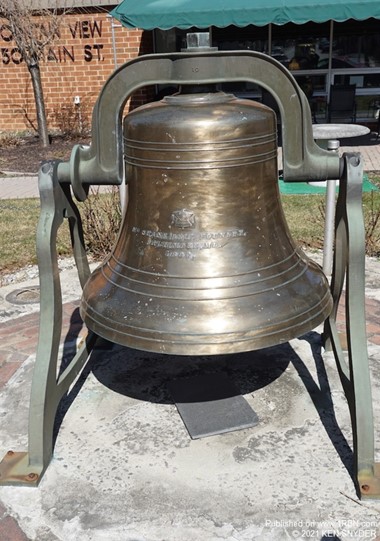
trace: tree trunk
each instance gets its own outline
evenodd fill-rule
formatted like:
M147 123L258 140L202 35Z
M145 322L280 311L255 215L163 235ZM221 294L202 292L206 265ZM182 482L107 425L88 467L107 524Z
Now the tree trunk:
M50 143L47 124L46 113L41 80L40 69L38 63L35 63L28 66L32 81L37 115L38 131L40 140L42 143L43 147L48 147Z

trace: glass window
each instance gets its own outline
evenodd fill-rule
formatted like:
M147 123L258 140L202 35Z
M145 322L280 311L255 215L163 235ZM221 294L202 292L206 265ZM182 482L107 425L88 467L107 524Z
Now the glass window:
M332 68L351 68L380 67L380 36L379 32L380 26L380 22L374 19L370 19L366 21L357 21L351 20L341 23L334 23L334 29L333 52L332 61Z
M326 58L328 63L329 48L330 22L318 24L312 22L302 25L298 25L291 23L282 26L272 25L272 44L271 55L284 63L291 70L308 70L320 68L319 62Z
M268 27L258 27L252 25L242 28L238 28L234 26L223 28L212 27L211 33L212 37L212 46L224 51L243 50L248 50L260 52L267 52L268 46ZM221 89L228 92L238 93L241 97L254 98L258 98L262 95L258 85L247 82L222 83Z
M267 52L268 48L268 27L258 27L252 25L242 28L238 28L234 26L230 26L225 28L212 27L212 45L220 50L249 50L261 52Z
M350 20L342 23L333 22L317 23L310 22L302 25L290 23L281 26L273 25L258 27L252 25L242 28L231 26L225 28L211 27L212 46L224 51L235 50L251 50L269 54L290 70L317 111L323 109L331 84L355 84L358 96L367 98L363 102L363 110L367 107L366 100L370 102L370 96L377 98L380 93L380 21L372 18L365 21ZM168 32L156 31L156 52L179 50L185 46L186 31L174 29ZM241 94L245 97L254 98L260 97L262 91L255 85L242 82L240 83L224 83L223 89ZM330 45L331 25L333 30L332 42ZM330 49L332 53L330 62L329 56Z

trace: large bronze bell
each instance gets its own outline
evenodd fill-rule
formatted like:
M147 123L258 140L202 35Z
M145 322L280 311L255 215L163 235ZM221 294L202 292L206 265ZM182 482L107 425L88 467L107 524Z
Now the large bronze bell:
M305 256L292 240L282 209L278 185L276 120L274 112L265 106L221 92L189 93L175 95L139 108L127 115L124 125L126 176L129 193L127 210L114 251L91 276L84 290L81 306L81 314L87 326L97 334L111 341L139 349L183 355L216 354L251 350L285 342L314 328L328 317L333 305L327 281L319 267Z

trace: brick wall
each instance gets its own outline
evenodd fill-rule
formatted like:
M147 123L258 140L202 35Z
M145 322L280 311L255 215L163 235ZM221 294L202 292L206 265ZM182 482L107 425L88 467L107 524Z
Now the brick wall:
M93 105L104 83L115 68L115 55L118 65L139 55L152 52L152 33L123 28L104 11L88 10L85 14L79 12L62 15L62 23L60 27L60 33L46 52L46 56L40 65L45 100L50 130L67 129L71 124L80 122L84 128L89 124ZM36 118L32 86L29 73L11 37L5 21L0 20L0 132L31 130L36 124ZM148 89L144 89L134 95L130 107L146 102ZM114 25L114 48L112 36L112 20ZM80 104L74 104L75 96L79 97Z

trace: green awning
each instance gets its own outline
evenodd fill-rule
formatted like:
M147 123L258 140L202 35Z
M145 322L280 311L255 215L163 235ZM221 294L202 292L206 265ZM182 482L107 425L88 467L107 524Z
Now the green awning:
M341 22L349 19L364 20L370 18L380 19L380 0L123 0L115 9L111 11L111 15L117 19L126 27L143 29L148 30L158 28L165 30L175 27L185 29L193 26L202 29L212 26L223 27L231 25L242 27L250 25L263 26L271 23L282 25L290 22L301 24L311 21L316 22L324 22L330 20Z

